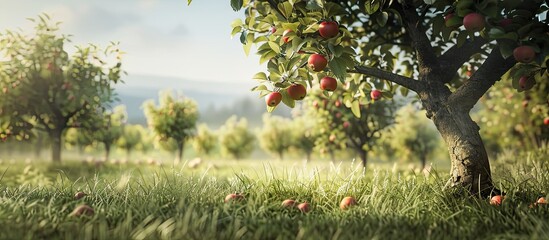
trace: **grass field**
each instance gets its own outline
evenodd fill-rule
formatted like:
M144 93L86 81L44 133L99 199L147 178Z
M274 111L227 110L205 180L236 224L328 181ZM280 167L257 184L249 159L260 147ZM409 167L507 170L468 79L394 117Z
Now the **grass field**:
M489 201L443 189L447 178L447 169L434 169L428 176L402 167L371 165L366 172L356 162L333 163L321 161L304 164L300 162L226 161L191 169L184 164L173 166L159 166L128 164L122 165L106 164L100 167L75 161L67 161L62 165L50 165L46 163L35 163L31 166L22 162L2 163L0 169L3 174L0 183L0 239L549 239L549 209L544 206L528 207L541 196L547 194L549 189L549 153L544 149L534 153L524 154L520 157L503 157L493 163L495 181L507 194L502 206L491 206ZM310 203L313 210L305 214L294 208L283 208L280 203L287 198ZM85 203L94 209L94 216L70 216L74 208ZM340 210L339 203L344 196L354 196L358 201L358 205L348 210ZM242 193L246 198L242 201L224 203L225 195L236 192ZM75 200L73 195L79 190L89 194L83 198Z

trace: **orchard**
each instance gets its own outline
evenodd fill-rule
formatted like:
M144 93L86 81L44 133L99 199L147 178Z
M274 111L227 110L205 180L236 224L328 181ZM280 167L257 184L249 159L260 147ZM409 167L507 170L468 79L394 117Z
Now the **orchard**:
M492 86L500 81L510 81L517 92L529 91L549 85L548 59L549 47L549 24L546 16L548 7L544 1L494 0L478 1L468 0L448 1L444 0L406 1L296 1L253 1L231 0L231 6L236 11L243 9L246 17L232 22L232 35L239 35L246 54L254 44L260 57L260 64L266 63L267 71L258 73L252 77L259 83L254 89L263 97L277 91L282 97L281 102L290 107L307 97L307 91L300 87L297 95L294 86L305 86L310 89L319 85L328 92L321 80L328 76L333 77L346 87L341 101L358 116L360 103L368 99L376 101L392 98L395 94L407 96L410 91L414 92L447 145L452 164L448 186L463 186L471 193L486 196L500 192L493 185L488 156L477 125L470 116L470 111ZM545 114L549 116L549 103L546 95L541 101L532 104L540 105ZM273 111L277 106L274 101L268 101L267 111Z

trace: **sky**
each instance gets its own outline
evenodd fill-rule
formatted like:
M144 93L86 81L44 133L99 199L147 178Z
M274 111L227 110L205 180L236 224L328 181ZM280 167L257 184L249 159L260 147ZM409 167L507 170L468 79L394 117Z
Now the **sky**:
M62 22L61 32L72 35L71 41L75 44L93 43L104 47L111 41L119 41L121 50L127 53L123 60L123 68L130 74L148 75L174 77L209 82L248 83L253 86L252 76L266 67L259 65L259 58L253 53L246 57L237 36L233 40L230 35L231 29L230 24L234 19L243 17L243 12L233 12L228 0L209 0L194 0L189 7L186 0L0 0L0 31L20 28L25 32L31 34L33 25L27 18L35 18L42 13L47 13L53 20Z

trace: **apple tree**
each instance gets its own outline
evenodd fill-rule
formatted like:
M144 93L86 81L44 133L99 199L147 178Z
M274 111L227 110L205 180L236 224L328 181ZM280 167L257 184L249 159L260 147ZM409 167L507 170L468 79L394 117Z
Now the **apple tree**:
M521 91L548 81L547 62L549 44L547 6L543 0L487 0L483 1L465 0L413 0L391 1L356 0L342 1L316 0L230 0L233 10L245 9L245 17L232 22L232 35L238 35L246 54L255 43L261 63L265 63L269 72L256 74L253 78L259 82L254 89L267 98L268 110L272 111L280 101L291 107L305 96L290 94L293 85L311 86L327 75L349 86L342 98L344 104L356 110L361 101L374 89L382 93L383 98L389 98L397 92L406 95L411 91L416 93L423 107L448 146L451 163L449 186L461 186L468 189L470 193L486 196L498 191L492 181L488 157L477 125L470 116L470 110L487 91L501 79L512 82L515 89ZM460 77L468 65L473 67L469 79Z
M127 121L127 115L125 106L121 105L111 110L107 111L103 113L101 118L97 120L92 129L92 134L94 141L103 145L105 153L105 160L108 162L111 151L111 149L123 135L124 127Z
M396 104L391 103L391 101L377 101L371 98L363 98L357 109L353 110L343 105L344 87L339 87L328 97L320 91L316 91L310 94L306 106L306 114L309 118L317 121L316 127L320 132L317 134L325 136L317 139L317 145L322 146L329 149L331 145L343 144L343 147L347 147L353 149L361 161L364 167L367 167L368 153L372 151L376 143L381 137L382 131L394 123L394 114L396 110Z
M316 124L305 116L301 115L301 116L294 117L291 125L292 133L292 137L294 140L293 147L304 154L306 158L306 162L310 162L315 147L315 143L318 137L315 130Z
M203 155L210 155L215 148L217 144L218 140L216 135L210 130L206 124L203 123L198 125L197 130L196 136L193 139L193 147L198 154Z
M120 148L125 150L126 152L126 159L130 161L130 155L132 151L136 149L139 144L141 143L143 136L141 135L142 131L141 128L143 128L141 125L125 124L123 125L122 126L122 133L119 139L117 140L116 145Z
M71 128L66 131L64 136L64 140L67 146L77 147L80 154L82 154L87 146L89 146L93 144L93 137L91 133L91 132L86 129L80 128Z
M263 114L263 125L258 134L260 142L261 147L268 152L273 154L277 156L279 160L284 160L284 154L289 151L294 144L294 139L292 135L292 131L293 131L290 119L285 118L278 116L273 116L267 113Z
M426 113L423 111L418 111L414 105L410 104L399 109L396 114L396 123L390 129L390 131L386 137L401 159L418 159L421 163L421 169L424 169L426 165L428 157L436 150L440 142L440 137L433 124L423 117Z
M121 52L114 43L103 49L92 44L76 47L71 55L66 51L70 41L69 36L58 34L59 23L52 23L47 15L40 15L39 19L31 19L35 24L35 34L27 35L22 32L8 30L0 34L0 50L2 57L0 64L0 87L2 94L0 101L0 138L11 136L29 136L32 128L46 132L51 141L52 153L52 161L61 162L61 150L63 133L70 127L86 127L93 122L93 115L107 103L111 102L113 94L113 84L119 82L122 74L121 65Z
M231 156L237 160L244 158L250 155L253 151L255 147L255 143L256 139L253 133L249 129L247 120L244 118L238 119L235 115L229 117L219 130L220 134L219 138L221 150L223 154Z
M156 107L154 101L150 100L144 103L145 113L149 127L151 128L160 139L160 141L174 141L177 151L175 162L177 163L182 160L185 144L195 133L196 123L199 116L197 105L195 101L188 98L173 96L169 90L164 92L160 93L160 98L159 105Z
M481 99L481 103L482 109L474 115L481 126L481 132L487 141L487 148L495 154L500 153L502 149L521 150L525 151L534 150L542 146L544 142L549 141L549 123L544 122L546 118L549 118L549 103L547 103L547 97L549 94L549 81L538 83L539 87L524 92L524 94L516 92L509 82L496 85Z

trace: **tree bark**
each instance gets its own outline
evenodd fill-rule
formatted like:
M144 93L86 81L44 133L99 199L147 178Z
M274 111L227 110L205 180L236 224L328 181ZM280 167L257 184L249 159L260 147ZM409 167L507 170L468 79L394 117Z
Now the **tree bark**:
M442 137L448 146L448 149L451 160L451 176L447 186L456 187L463 187L468 190L471 194L478 195L485 197L495 194L499 194L499 190L494 188L491 177L490 166L485 148L479 132L479 127L471 118L468 112L457 111L448 107L440 109L432 118Z
M62 130L57 128L55 129L51 129L50 133L49 131L50 138L52 141L52 147L51 152L52 162L56 163L60 163L61 161L61 150L62 134Z
M184 142L182 141L180 142L178 142L177 147L178 148L177 155L175 161L176 164L180 162L181 162L183 154L184 148Z
M110 152L110 148L111 148L110 144L104 143L105 151L105 161L108 162L109 160Z
M361 149L358 151L359 155L359 156L361 160L361 162L363 166L363 168L366 168L367 164L368 156L368 152Z

